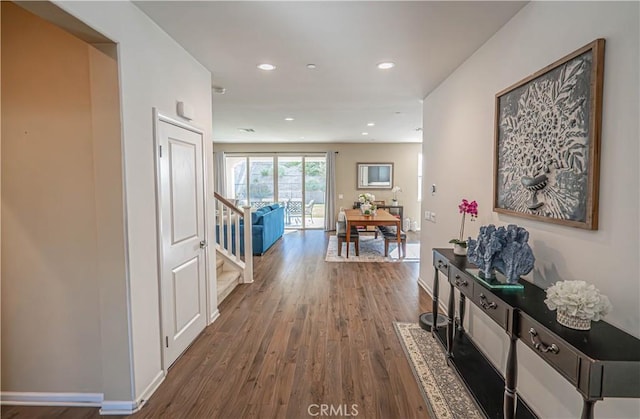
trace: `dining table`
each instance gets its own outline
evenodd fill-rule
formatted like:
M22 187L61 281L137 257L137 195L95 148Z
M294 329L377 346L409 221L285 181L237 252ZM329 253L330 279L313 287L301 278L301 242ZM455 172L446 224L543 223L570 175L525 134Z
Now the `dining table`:
M372 214L363 214L360 209L345 209L346 221L346 242L350 244L351 232L351 227L354 226L386 226L384 225L396 226L396 230L398 249L401 247L401 220L398 218L392 215L387 211L382 209L378 209ZM347 244L346 254L347 259L349 256L349 247ZM400 252L398 252L398 257L400 257Z

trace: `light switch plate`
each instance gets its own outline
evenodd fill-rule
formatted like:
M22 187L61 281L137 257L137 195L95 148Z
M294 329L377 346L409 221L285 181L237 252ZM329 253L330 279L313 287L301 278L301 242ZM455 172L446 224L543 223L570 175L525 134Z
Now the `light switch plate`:
M344 195L342 194L338 194L338 199L343 199L344 197Z

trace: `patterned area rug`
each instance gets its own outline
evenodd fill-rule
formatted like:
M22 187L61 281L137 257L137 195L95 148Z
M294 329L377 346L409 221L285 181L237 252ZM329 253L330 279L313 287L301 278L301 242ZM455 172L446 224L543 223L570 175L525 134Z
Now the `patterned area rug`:
M408 323L394 323L395 330L400 340L429 410L431 419L458 419L485 418L464 385L451 368L447 366L443 350L430 333L422 329L418 324Z
M352 242L349 252L349 259L346 258L346 245L343 244L342 255L338 257L337 246L337 237L334 235L330 236L325 261L332 262L419 262L420 258L420 243L407 243L407 254L405 258L398 259L398 251L396 243L390 243L389 250L389 257L384 257L384 239L380 236L376 239L371 235L364 235L360 234L359 256L355 256L355 249Z

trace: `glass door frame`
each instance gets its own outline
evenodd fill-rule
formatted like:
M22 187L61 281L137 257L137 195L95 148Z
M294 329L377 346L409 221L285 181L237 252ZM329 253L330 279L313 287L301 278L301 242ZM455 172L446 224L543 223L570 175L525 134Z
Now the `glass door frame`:
M305 209L306 193L306 173L305 166L307 157L312 157L314 158L323 157L326 165L327 152L251 152L247 153L243 152L225 152L225 174L227 170L226 160L228 157L239 158L245 157L246 161L246 185L247 205L251 205L250 196L251 196L250 185L250 157L258 157L262 158L271 157L273 162L273 182L274 202L282 202L279 193L278 176L279 178L279 157L300 157L302 166L301 194L302 198L302 205L301 228L296 228L286 224L284 229L299 229L303 230L308 229L324 229L324 222L326 219L326 206L327 194L326 187L324 193L325 199L323 221L319 227L314 227L308 228L306 225ZM327 173L325 171L325 183Z

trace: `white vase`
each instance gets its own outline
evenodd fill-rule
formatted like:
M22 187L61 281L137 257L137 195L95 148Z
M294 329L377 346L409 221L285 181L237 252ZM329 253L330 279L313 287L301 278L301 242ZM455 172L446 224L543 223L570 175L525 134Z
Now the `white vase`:
M394 198L391 202L391 206L395 206L393 207L399 206L399 202L395 199Z
M362 203L360 206L361 211L364 215L366 211L370 211L371 209L371 204L367 203Z
M590 330L591 326L591 320L587 319L582 319L578 317L569 315L563 312L557 311L557 321L562 325L569 328L577 330Z
M454 244L454 248L453 250L455 255L464 256L467 254L467 247L459 244Z

